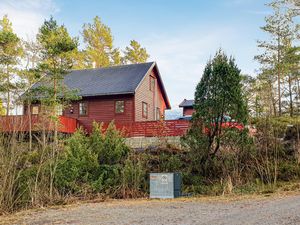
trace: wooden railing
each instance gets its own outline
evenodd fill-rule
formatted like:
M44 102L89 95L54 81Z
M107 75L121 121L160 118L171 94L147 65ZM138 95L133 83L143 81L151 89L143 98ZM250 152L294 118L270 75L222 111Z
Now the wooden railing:
M0 131L3 132L28 132L30 129L30 125L32 131L40 131L44 129L47 130L54 130L54 121L49 118L43 117L41 117L37 115L32 115L31 118L27 115L22 115L24 116L0 116ZM77 127L77 119L61 116L59 117L58 130L58 131L64 133L73 133L76 131ZM30 122L31 119L31 124Z
M78 124L77 125L77 120L74 118L67 117L61 116L60 115L59 119L60 122L59 131L63 133L74 133L76 131Z
M187 131L189 127L189 121L183 120L170 120L166 121L148 121L142 122L120 123L115 123L117 129L123 131L125 136L128 137L151 137L178 136L183 136ZM108 125L109 124L104 124L104 129L106 129Z

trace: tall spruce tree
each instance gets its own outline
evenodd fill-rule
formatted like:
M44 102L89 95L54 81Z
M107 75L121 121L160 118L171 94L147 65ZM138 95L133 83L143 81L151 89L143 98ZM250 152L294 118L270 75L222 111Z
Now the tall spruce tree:
M206 66L200 83L197 85L195 95L195 106L196 112L193 119L195 123L199 118L205 127L208 139L207 150L209 157L214 157L220 148L221 140L224 128L222 125L228 116L240 123L246 123L248 114L245 100L243 95L242 86L242 77L233 57L227 57L222 50L219 50L213 59L208 62Z
M17 66L19 62L23 52L20 39L13 31L12 27L12 23L11 23L8 18L6 14L0 21L0 92L2 93L4 101L6 104L6 115L9 115L11 108L12 95L18 91L19 87L19 83L17 78L18 76L18 68Z

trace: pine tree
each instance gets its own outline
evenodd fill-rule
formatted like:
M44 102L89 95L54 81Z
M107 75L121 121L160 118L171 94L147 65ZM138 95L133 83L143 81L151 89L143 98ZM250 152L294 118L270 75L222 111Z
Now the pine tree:
M285 55L289 48L291 43L297 38L299 30L299 26L294 23L295 11L288 7L287 1L281 0L276 0L271 3L267 5L273 9L273 14L265 18L266 25L261 28L262 30L270 35L271 39L270 41L258 41L258 47L265 51L260 55L256 56L255 59L262 65L261 70L263 74L269 72L272 76L276 77L276 84L275 82L269 85L276 85L276 91L277 99L272 102L277 102L278 108L278 116L282 115L283 111L282 102L283 102L282 97L284 95L283 90L285 85L284 80L287 75L287 71L285 69L284 61ZM277 110L274 111L275 115L277 114Z
M77 51L78 42L77 38L72 38L68 33L67 29L63 26L59 26L52 16L47 22L46 20L39 30L37 37L37 41L41 48L41 61L38 66L40 72L47 75L43 79L45 86L42 86L46 98L42 99L54 107L58 104L68 96L68 92L67 88L63 85L62 81L64 77L73 66L73 61L72 57L75 51Z
M6 115L10 115L9 114L11 107L12 95L17 92L19 88L19 84L17 78L18 69L17 66L19 62L22 55L22 49L21 42L18 36L13 32L12 25L7 16L5 15L1 21L0 19L0 28L1 26L0 35L0 92L2 93L6 103Z
M285 55L284 54L283 62L285 70L287 74L287 86L288 92L287 90L287 95L289 102L289 113L291 117L294 116L295 107L294 106L294 101L297 101L299 108L300 102L299 103L300 97L300 73L299 69L300 59L300 47L291 47L289 48L288 48ZM299 109L297 109L297 113L299 113ZM295 98L293 97L296 96Z
M140 44L136 41L135 40L131 40L130 42L130 46L126 47L126 48L124 52L124 61L127 63L141 63L146 62L149 58L150 57L145 48L142 48Z
M55 20L51 17L47 22L47 19L40 28L36 39L41 47L41 53L42 61L38 66L41 72L45 75L43 79L43 85L41 87L41 93L39 100L49 109L54 122L54 128L53 147L50 154L51 162L49 165L50 177L50 185L49 190L50 198L52 201L53 193L53 186L57 163L58 141L58 133L57 135L58 125L57 110L60 104L71 99L70 96L71 91L67 89L67 87L63 85L63 80L64 76L72 66L72 53L77 50L78 42L77 38L71 38L64 26L59 26ZM45 140L45 136L43 133L43 140Z
M104 67L121 63L117 57L118 49L114 49L113 44L113 37L110 29L107 25L103 24L100 18L96 16L93 21L93 23L84 24L82 33L84 41L87 47L86 46L85 54L88 61L88 67L91 68L94 63L96 68Z
M117 48L116 48L112 51L112 55L113 65L119 65L123 64L123 58L121 57L120 50Z

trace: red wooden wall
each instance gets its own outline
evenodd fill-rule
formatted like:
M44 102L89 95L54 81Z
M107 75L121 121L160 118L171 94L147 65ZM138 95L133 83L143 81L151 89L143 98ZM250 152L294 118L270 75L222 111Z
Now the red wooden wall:
M185 108L187 107L183 108L183 116L190 116L196 111L192 108Z
M106 123L110 122L114 120L116 123L121 122L134 122L134 99L133 95L121 95L119 96L95 97L83 98L82 100L78 101L72 103L71 106L65 109L63 115L67 117L76 118L79 126L83 126L88 132L92 129L92 125L93 121ZM115 101L119 100L124 101L125 109L124 113L115 113ZM79 102L86 102L88 107L88 111L86 116L79 116ZM72 107L73 113L69 112Z

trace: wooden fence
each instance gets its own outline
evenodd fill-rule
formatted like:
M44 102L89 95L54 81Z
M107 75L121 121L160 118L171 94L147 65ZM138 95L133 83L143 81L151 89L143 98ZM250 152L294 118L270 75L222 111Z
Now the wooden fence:
M32 115L31 118L31 124L30 121L30 117L27 115L24 115L20 116L0 116L0 131L3 132L28 132L30 129L30 124L31 126L31 130L34 131L40 131L44 129L47 130L54 130L54 121L49 118L43 117L36 115ZM64 133L73 133L76 131L77 127L77 120L72 118L61 116L59 118L59 122L58 131Z
M149 137L172 136L183 136L189 128L189 121L181 120L170 120L168 121L150 121L119 123L115 123L116 128L123 131L126 137ZM23 116L0 116L0 132L28 132L30 129L30 117L27 115ZM50 130L54 130L54 123L51 119L43 117L36 115L31 115L31 127L32 131ZM78 121L76 119L63 116L59 116L59 124L58 131L64 133L74 133L79 125ZM83 127L83 129L86 129L87 133L91 133L91 127ZM103 123L103 130L107 129L108 123Z
M117 129L123 131L126 137L144 137L177 136L183 136L187 131L189 127L189 121L181 120L169 120L165 121L152 121L124 123L115 123ZM109 124L104 124L104 129L106 129L108 125Z

